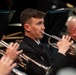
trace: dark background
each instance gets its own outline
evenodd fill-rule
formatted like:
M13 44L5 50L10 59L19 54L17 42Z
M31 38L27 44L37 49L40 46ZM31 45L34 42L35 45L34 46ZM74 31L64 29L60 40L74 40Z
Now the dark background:
M74 7L76 4L75 5L76 1L76 0L0 0L0 9L3 10L16 10L16 12L15 12L13 17L12 18L11 22L9 23L14 23L12 22L16 23L21 21L19 21L19 16L22 11L27 8L34 8L42 11L45 12L52 9L53 10L54 9L63 8L67 8L66 3L69 3L73 5ZM57 7L55 8L51 7L54 5Z

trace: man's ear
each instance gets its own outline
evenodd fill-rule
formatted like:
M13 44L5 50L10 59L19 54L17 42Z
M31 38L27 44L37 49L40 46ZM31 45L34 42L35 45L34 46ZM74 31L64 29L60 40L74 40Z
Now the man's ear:
M29 24L25 24L24 27L24 28L26 31L30 31L30 25Z

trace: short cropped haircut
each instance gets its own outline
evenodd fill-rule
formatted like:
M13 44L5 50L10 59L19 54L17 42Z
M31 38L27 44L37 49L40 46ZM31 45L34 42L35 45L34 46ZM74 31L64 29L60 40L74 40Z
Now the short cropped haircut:
M28 20L30 20L32 18L44 18L45 14L44 12L34 9L30 8L28 8L24 10L20 15L20 21L23 26Z

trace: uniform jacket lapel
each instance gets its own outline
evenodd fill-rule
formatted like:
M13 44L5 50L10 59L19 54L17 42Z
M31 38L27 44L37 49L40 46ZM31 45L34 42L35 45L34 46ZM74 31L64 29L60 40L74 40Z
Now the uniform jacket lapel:
M50 50L48 49L45 47L44 46L45 54L45 55L43 53L41 49L37 43L33 40L30 38L26 36L25 35L24 42L27 42L29 46L30 45L40 56L40 57L44 56L43 57L45 56L47 60L48 64L51 65L51 61L50 52L46 50Z
M35 41L30 38L26 36L25 37L24 39L28 44L29 45L36 51L42 55L43 55L43 54L40 47L39 46Z

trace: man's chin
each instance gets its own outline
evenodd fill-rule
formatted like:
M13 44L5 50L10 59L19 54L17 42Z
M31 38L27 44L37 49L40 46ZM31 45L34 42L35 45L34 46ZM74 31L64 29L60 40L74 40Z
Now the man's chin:
M40 36L40 39L44 38L42 37L44 36Z

